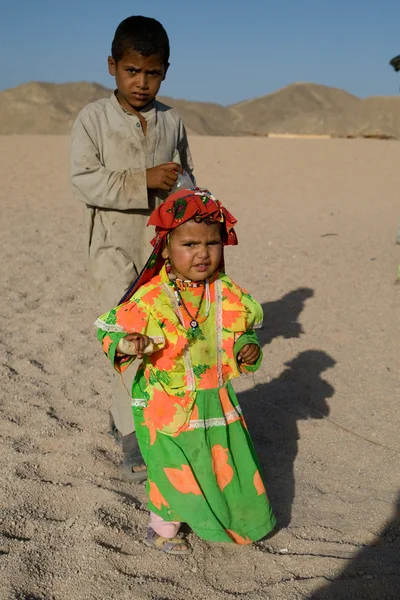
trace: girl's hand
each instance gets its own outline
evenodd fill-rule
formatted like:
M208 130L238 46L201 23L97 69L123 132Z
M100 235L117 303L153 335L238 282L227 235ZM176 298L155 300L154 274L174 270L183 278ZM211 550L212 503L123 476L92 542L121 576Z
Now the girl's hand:
M134 345L136 357L139 359L143 358L143 354L145 349L150 343L150 339L148 336L136 333L126 335L123 339L127 341L132 343Z
M255 344L246 344L242 349L238 355L236 359L240 362L250 365L254 364L258 359L260 355L260 347Z

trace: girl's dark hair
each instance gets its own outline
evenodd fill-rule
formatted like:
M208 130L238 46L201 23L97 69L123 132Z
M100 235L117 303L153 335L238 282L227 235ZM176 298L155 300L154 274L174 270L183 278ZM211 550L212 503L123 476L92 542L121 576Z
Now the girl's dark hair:
M160 54L165 67L169 63L170 49L168 36L162 24L155 19L141 16L131 16L120 23L116 30L112 44L111 53L113 58L116 63L128 52L133 50L146 57L156 54Z

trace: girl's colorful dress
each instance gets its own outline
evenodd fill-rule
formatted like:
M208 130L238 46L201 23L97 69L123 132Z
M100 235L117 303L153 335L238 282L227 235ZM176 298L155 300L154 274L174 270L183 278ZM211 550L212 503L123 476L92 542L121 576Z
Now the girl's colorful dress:
M134 358L117 354L117 345L124 335L135 332L147 335L153 340L154 352L145 356L136 376L132 390L132 403L138 440L148 469L147 489L149 500L148 508L167 521L187 522L194 532L205 540L246 544L261 539L273 529L275 522L265 490L256 454L239 405L230 381L242 372L256 371L261 363L261 353L256 365L239 364L235 358L245 344L258 342L254 329L262 325L262 307L224 273L216 274L210 282L205 303L208 316L194 333L190 326L190 318L178 303L174 288L164 267L159 273L134 293L130 300L102 316L97 322L99 339L105 352L118 371L123 372ZM203 288L187 281L180 293L190 313L195 315Z

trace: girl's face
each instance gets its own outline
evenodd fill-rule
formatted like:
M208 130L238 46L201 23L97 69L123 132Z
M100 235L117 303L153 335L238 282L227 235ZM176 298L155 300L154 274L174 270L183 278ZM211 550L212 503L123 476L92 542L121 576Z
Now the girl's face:
M221 259L222 251L222 245L220 227L218 223L208 224L204 222L198 222L190 220L177 227L172 233L170 237L170 243L164 249L162 255L164 259L169 258L173 271L178 278L194 281L203 281L213 275L218 268Z

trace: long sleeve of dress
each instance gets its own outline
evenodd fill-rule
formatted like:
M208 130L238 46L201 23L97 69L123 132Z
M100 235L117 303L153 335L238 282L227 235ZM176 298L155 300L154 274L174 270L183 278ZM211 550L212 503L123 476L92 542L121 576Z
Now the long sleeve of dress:
M84 115L77 118L72 130L70 150L71 162L71 181L75 197L79 200L92 207L122 211L137 209L148 209L148 197L146 175L146 170L139 168L131 168L120 171L110 171L100 162L99 147L96 141L96 130L89 118L84 119Z
M131 333L135 333L146 335L152 340L155 350L159 350L165 346L165 338L161 326L142 301L139 306L137 302L133 301L121 305L98 318L95 324L98 328L97 335L98 339L101 343L105 354L118 372L124 372L135 358L135 357L117 353L117 349L120 339Z
M254 372L258 370L261 365L263 355L259 341L256 333L254 330L262 327L263 317L263 311L261 305L251 296L246 292L242 290L242 294L241 301L246 310L246 330L236 341L234 347L234 354L236 358L245 345L250 344L256 344L260 349L260 353L256 362L251 365L244 363L240 363L240 369L245 372Z
M249 344L253 344L257 345L260 349L260 353L257 361L253 364L240 363L240 369L246 372L254 372L258 370L261 364L263 358L263 354L257 335L254 331L250 331L241 335L235 343L234 348L234 353L236 358L245 345Z

